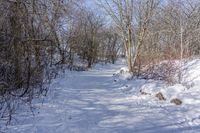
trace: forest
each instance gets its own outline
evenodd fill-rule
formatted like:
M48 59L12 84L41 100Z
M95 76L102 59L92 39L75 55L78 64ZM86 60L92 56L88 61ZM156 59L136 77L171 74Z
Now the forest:
M189 84L185 80L184 72L189 68L185 65L188 60L199 59L200 51L200 1L196 0L0 0L0 121L5 121L7 126L12 123L13 118L22 106L28 106L34 113L32 105L33 101L42 97L48 97L49 89L53 81L59 77L65 71L67 71L66 75L72 75L76 72L82 74L82 72L89 72L94 69L100 64L109 65L119 64L119 60L123 59L126 70L120 70L119 74L127 73L131 76L127 79L132 81L141 80L149 81L149 80L165 82L169 87L178 84L191 88L193 84ZM143 90L139 90L143 94L148 95L149 93ZM161 92L159 97L160 100L164 96ZM118 132L126 133L130 131L123 130ZM199 122L195 131L200 129ZM90 132L85 130L80 130L79 132ZM76 79L74 79L72 84L76 84ZM193 70L200 70L196 66ZM41 133L46 131L34 131ZM0 132L2 123L0 122ZM106 131L115 132L110 130L104 130ZM91 133L97 132L92 130ZM116 76L115 72L112 76ZM118 82L115 78L114 82ZM96 86L92 83L91 86Z

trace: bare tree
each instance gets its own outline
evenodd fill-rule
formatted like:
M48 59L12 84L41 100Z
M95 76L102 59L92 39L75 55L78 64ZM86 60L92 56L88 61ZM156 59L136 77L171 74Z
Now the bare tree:
M115 0L107 1L109 0L105 0L103 1L98 1L100 2L100 6L102 6L104 10L105 10L115 23L118 29L118 33L119 35L123 40L124 47L127 60L128 66L130 72L133 72L133 68L132 64L133 64L132 58L133 42L133 5L133 0L129 1L129 0L120 1L122 0Z
M154 14L154 12L159 3L159 1L155 0L146 1L128 0L113 0L109 1L105 0L100 0L100 4L112 19L114 21L118 28L118 33L121 37L123 39L126 56L128 64L128 67L130 72L134 72L134 66L136 66L136 61L138 57L139 53L139 50L144 41L148 28L150 21Z
M54 68L50 66L56 63L55 59L58 54L64 51L62 46L60 32L60 24L64 24L63 22L67 20L63 18L68 18L68 8L73 6L75 1L71 2L65 1L69 3L62 3L63 1L54 1L32 0L2 0L0 3L0 10L3 12L0 16L0 104L0 117L9 116L9 120L11 120L11 115L14 111L17 105L14 99L19 99L23 97L23 100L29 102L35 97L46 93L47 89L46 87L56 73L56 71L53 72ZM62 18L61 15L67 15ZM58 53L57 50L61 49ZM70 8L71 11L74 8Z

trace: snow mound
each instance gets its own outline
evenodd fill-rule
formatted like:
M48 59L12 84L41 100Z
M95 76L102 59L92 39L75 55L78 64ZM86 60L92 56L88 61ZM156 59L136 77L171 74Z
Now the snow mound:
M199 104L200 102L200 59L194 59L192 60L186 60L181 62L176 60L176 61L171 62L168 64L169 66L166 66L167 62L165 61L161 63L154 66L153 65L154 70L159 70L155 72L153 72L158 74L159 75L164 75L164 73L166 73L167 69L165 69L166 71L162 72L159 66L161 66L166 67L170 69L170 66L169 64L174 65L176 66L175 71L170 71L172 75L173 73L173 77L176 82L176 83L170 84L164 80L158 79L146 79L144 82L144 79L136 79L138 78L128 81L122 81L125 80L130 79L131 75L126 67L123 67L115 73L117 74L115 75L119 76L120 82L124 82L124 84L127 84L129 89L126 89L127 93L133 92L137 92L142 95L146 94L147 95L148 94L152 96L152 98L156 99L155 97L157 93L162 93L163 95L166 99L166 103L169 104L171 100L177 98L182 100L183 104L191 104L189 105ZM183 66L179 68L179 70L182 70L181 74L182 78L180 83L177 82L178 80L178 75L179 73L177 66Z
M184 63L183 70L183 76L182 83L186 85L187 85L188 89L190 87L196 86L200 86L200 59L193 59L195 60L188 61Z
M128 67L122 67L121 69L116 72L115 73L114 75L119 77L119 78L124 80L128 80L132 78L132 74L129 72Z

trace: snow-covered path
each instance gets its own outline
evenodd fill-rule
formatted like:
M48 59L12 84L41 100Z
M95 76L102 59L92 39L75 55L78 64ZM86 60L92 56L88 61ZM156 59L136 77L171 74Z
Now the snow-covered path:
M120 65L111 65L108 67L97 67L96 69L85 72L69 72L54 81L51 86L48 96L43 103L38 102L34 102L34 106L36 106L35 115L31 115L27 116L25 112L17 115L18 122L4 129L5 132L12 133L157 133L171 133L176 132L180 133L200 132L200 127L198 123L195 124L195 120L190 120L188 116L186 115L188 110L184 106L180 107L164 104L165 105L159 104L159 101L151 100L140 95L137 92L129 94L121 90L126 84L125 82L114 82L113 74L122 66Z

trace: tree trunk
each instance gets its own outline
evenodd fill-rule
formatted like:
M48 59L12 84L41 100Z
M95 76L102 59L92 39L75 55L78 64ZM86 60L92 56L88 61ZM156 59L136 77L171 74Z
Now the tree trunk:
M10 7L11 15L10 19L11 29L11 33L14 37L13 43L14 57L13 61L14 65L15 77L16 87L20 87L20 85L18 84L21 80L21 73L20 58L21 54L20 49L21 49L20 47L20 43L21 31L20 18L18 16L20 11L19 6L19 2L11 2Z

